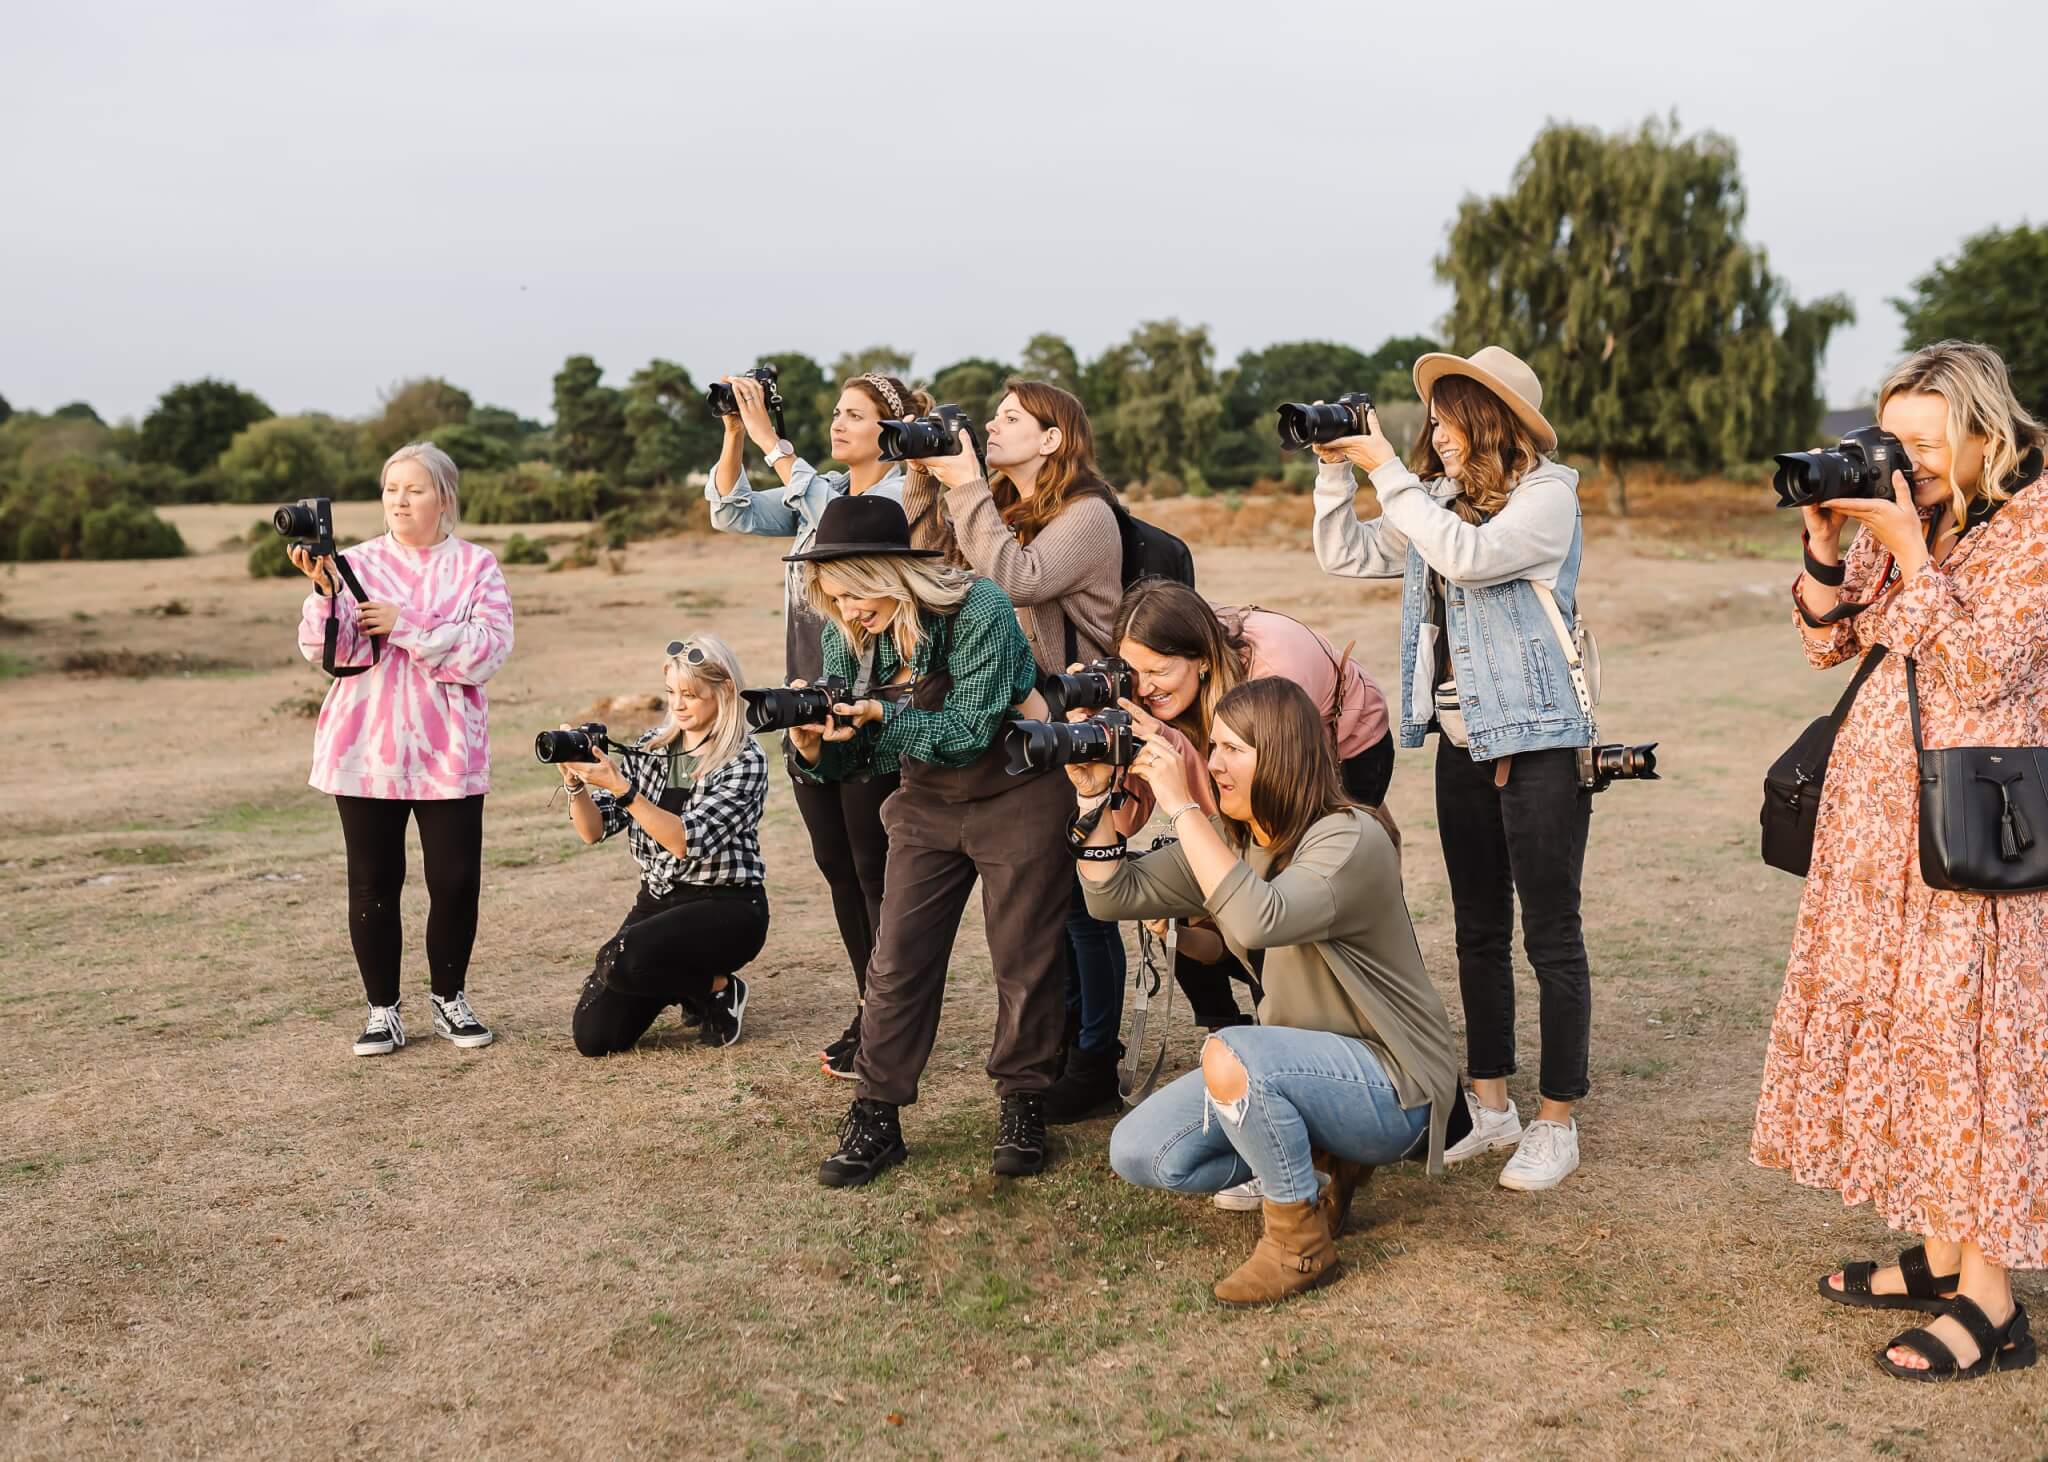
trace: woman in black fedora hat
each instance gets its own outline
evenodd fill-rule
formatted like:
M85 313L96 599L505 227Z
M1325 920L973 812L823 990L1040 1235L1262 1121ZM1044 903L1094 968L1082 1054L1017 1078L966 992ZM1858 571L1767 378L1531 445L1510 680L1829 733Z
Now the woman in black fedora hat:
M1041 1172L1047 1155L1042 1093L1051 1085L1063 1024L1065 959L1061 936L1073 874L1064 846L1075 798L1065 777L1041 772L1012 777L1005 769L1000 733L1014 713L1044 717L1034 659L1011 600L995 583L913 547L902 508L886 499L847 496L825 507L812 545L789 559L802 565L806 594L824 620L822 669L853 685L829 726L792 729L793 769L798 778L828 782L900 768L901 785L881 809L889 843L882 916L869 969L855 1072L857 1095L819 1180L829 1186L857 1186L906 1156L897 1110L912 1101L933 1044L952 948L969 893L979 877L999 1008L987 1067L1002 1103L992 1170L1001 1177Z

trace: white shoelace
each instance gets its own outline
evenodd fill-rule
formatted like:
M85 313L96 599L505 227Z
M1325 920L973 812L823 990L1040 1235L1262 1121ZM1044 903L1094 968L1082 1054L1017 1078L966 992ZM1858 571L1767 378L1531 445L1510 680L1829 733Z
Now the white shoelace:
M1562 1124L1546 1120L1537 1120L1527 1127L1515 1156L1520 1157L1527 1153L1527 1160L1533 1164L1549 1164L1557 1161L1559 1145L1569 1130Z
M440 1003L441 1010L455 1028L471 1025L482 1025L466 1002L466 992L459 992L456 996Z
M397 1046L405 1045L406 1040L397 1005L385 1007L371 1005L365 1034L374 1034L381 1030L389 1034Z

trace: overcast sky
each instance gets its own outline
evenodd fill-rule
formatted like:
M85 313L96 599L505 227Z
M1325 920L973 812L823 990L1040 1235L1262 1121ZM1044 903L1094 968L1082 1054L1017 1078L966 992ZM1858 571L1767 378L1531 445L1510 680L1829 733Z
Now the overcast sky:
M1750 191L1749 231L1799 297L1846 291L1861 321L1835 338L1824 377L1834 405L1863 398L1899 349L1892 295L1972 231L2048 216L2040 68L2048 7L2034 3L1502 4L1275 4L1098 0L1000 4L470 0L67 3L13 7L0 46L0 394L21 409L87 399L108 418L143 413L169 384L211 374L255 390L276 409L365 414L396 379L440 373L490 402L547 417L551 375L569 353L592 353L616 384L654 355L679 360L700 378L787 348L821 357L881 342L912 352L922 372L969 354L1011 358L1036 330L1063 333L1087 356L1154 316L1208 324L1222 364L1245 347L1328 337L1369 349L1388 334L1429 331L1449 303L1430 266L1461 196L1500 190L1546 118L1623 129L1676 108L1683 128L1731 135Z

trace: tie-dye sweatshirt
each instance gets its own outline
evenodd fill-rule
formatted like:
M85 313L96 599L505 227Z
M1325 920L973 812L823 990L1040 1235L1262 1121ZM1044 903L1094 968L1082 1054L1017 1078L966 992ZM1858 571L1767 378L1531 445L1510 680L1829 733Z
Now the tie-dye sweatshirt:
M401 606L376 669L330 683L317 723L310 785L331 794L387 799L447 801L489 791L488 705L483 685L508 659L513 645L513 616L505 580L494 556L482 547L450 536L428 549L409 549L387 534L345 551L369 599ZM336 665L367 664L371 646L360 630L356 601L346 590L331 601L317 590L305 600L299 632L300 649L312 663L321 662L329 605L340 618Z

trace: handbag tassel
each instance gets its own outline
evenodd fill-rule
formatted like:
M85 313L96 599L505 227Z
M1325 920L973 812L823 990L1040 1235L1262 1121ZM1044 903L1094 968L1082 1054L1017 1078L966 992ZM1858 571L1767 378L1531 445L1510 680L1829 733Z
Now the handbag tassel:
M2005 862L2017 862L2023 853L2033 846L2034 837L2021 809L2014 801L2010 792L2010 783L2020 780L2021 773L2002 780L1979 772L1977 779L1996 785L2001 795L2000 836L2000 857Z

